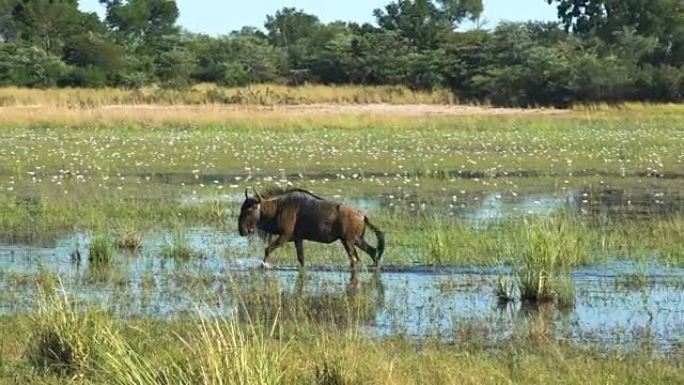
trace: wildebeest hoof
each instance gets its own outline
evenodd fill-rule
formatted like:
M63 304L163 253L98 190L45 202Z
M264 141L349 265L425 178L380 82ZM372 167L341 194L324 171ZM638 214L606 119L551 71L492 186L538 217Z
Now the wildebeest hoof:
M269 263L262 261L261 264L261 268L264 269L272 269L272 267Z

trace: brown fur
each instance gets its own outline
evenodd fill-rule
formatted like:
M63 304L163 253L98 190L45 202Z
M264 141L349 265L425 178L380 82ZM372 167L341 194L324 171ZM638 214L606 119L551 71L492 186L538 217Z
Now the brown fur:
M238 222L240 234L244 236L258 231L267 234L277 236L276 240L269 244L265 251L264 264L268 263L268 258L273 251L287 242L294 242L299 263L304 266L303 241L310 241L329 244L340 240L350 259L351 264L354 268L359 260L356 247L360 248L369 255L377 266L384 250L384 234L368 220L364 214L349 206L325 200L305 190L293 189L288 191L278 190L271 190L262 194L256 193L255 197L249 197L247 191ZM369 245L364 238L367 226L375 233L378 239L377 249Z

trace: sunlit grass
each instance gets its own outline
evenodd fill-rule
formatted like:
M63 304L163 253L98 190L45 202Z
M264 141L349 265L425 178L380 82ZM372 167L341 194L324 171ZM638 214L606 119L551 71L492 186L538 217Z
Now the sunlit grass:
M303 320L292 328L281 325L278 320L266 327L196 313L194 321L165 321L141 320L125 322L109 318L105 313L73 306L68 297L62 296L44 303L41 311L31 321L17 317L0 319L0 342L4 347L22 344L20 335L12 331L21 323L32 337L28 339L31 354L24 357L16 350L3 350L3 364L12 368L12 372L0 370L0 383L25 382L41 384L64 383L77 378L81 381L96 384L180 383L185 384L323 384L356 383L410 384L428 381L432 384L472 383L479 384L601 384L606 382L663 384L678 383L684 379L676 357L651 356L647 353L625 354L619 352L601 353L547 340L544 313L532 314L529 332L500 344L498 350L491 350L488 344L481 346L469 339L455 344L438 340L423 343L404 338L372 339L350 329L336 330L317 327ZM65 353L56 361L50 361L54 370L45 371L44 361L31 357L52 357L55 352Z
M93 236L88 246L88 259L91 265L104 267L110 265L113 261L116 250L116 245L111 235L106 232L100 232Z
M163 257L173 259L180 262L202 257L202 251L196 250L189 244L185 231L177 228L172 233L170 238L161 250L161 254Z
M84 108L108 105L163 104L171 105L178 104L210 104L217 103L267 105L291 104L332 103L381 103L404 104L439 104L452 103L454 99L453 94L446 90L424 91L415 91L403 86L352 86L348 85L334 86L313 85L293 86L266 84L232 88L219 87L209 84L199 84L187 90L167 90L150 87L137 90L131 90L110 88L96 89L33 89L10 87L0 88L0 100L3 105L33 105Z
M137 252L141 250L143 246L143 241L141 232L135 231L127 231L119 236L117 240L117 248L125 250L131 252Z
M37 307L31 315L25 354L27 361L39 372L47 374L51 373L67 376L82 376L91 372L97 349L102 347L104 340L103 332L107 329L109 320L99 312L83 310L63 292L55 294L42 294L38 300Z
M209 85L187 93L138 95L121 90L7 91L16 93L15 105L0 113L0 237L14 249L8 257L20 264L18 271L0 269L0 311L18 315L0 318L0 383L170 383L393 384L426 383L523 384L683 383L679 361L652 355L650 351L598 353L565 341L564 330L554 334L551 317L531 309L529 331L506 330L513 337L501 339L477 331L493 327L490 322L453 320L454 340L440 335L411 339L413 310L406 303L384 304L381 282L306 285L298 274L293 289L273 284L269 271L239 275L226 266L246 266L264 254L262 241L237 242L237 216L245 187L300 186L335 201L361 208L387 235L386 267L430 266L502 267L512 274L476 282L448 276L438 290L440 294L487 291L488 296L537 302L553 297L561 307L571 306L575 295L571 269L622 259L684 265L684 220L680 191L684 190L683 116L675 105L578 106L568 113L555 115L517 111L498 116L489 112L459 116L391 116L387 114L302 112L268 104L311 103L442 103L440 93L414 94L398 90L311 88L261 90L224 90L211 96L253 106L205 105ZM87 300L131 317L115 318L75 307L66 297L37 306L24 303L36 286L49 292L63 274ZM141 231L145 231L144 250L106 268L80 271L80 260L69 260L71 236L93 233L90 254L111 261L118 248L137 250L142 243ZM306 243L308 266L348 265L342 246ZM219 246L192 248L188 234L199 227L217 234ZM231 319L188 310L196 298L235 315ZM400 324L388 339L368 332L384 315ZM297 266L292 244L274 252L274 265ZM445 320L437 297L418 305L439 314L417 321L431 325ZM639 274L615 280L619 288L642 288L649 283ZM41 266L49 257L58 260L59 272ZM172 314L169 319L144 318L148 315Z
M587 259L591 255L589 245L589 233L583 225L572 220L556 220L544 218L524 220L519 236L515 237L517 244L511 247L509 259L514 267L520 296L523 301L538 304L552 301L556 301L560 307L573 307L575 295L573 283L570 275L573 267L587 263Z

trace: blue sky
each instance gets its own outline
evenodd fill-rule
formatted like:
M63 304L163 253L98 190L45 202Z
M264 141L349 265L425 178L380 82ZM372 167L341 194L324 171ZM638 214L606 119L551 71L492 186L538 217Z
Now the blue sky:
M324 22L339 20L362 22L373 22L372 10L386 5L389 0L253 0L249 1L231 0L177 0L180 11L179 24L187 30L215 35L226 34L243 26L263 27L266 15L286 6L299 8L316 15ZM517 21L536 20L556 20L555 8L542 0L484 0L485 8L484 18L487 22L485 28L490 28L503 20ZM80 0L81 8L88 11L97 11L101 16L103 10L97 0Z

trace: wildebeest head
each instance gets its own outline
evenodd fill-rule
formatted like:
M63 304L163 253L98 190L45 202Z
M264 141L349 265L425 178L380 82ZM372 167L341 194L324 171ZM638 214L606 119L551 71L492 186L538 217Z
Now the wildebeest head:
M255 191L255 197L250 197L247 190L245 190L245 200L243 203L238 220L238 227L240 235L243 236L251 235L255 233L257 229L257 225L260 219L261 214L260 213L262 197L259 193Z

